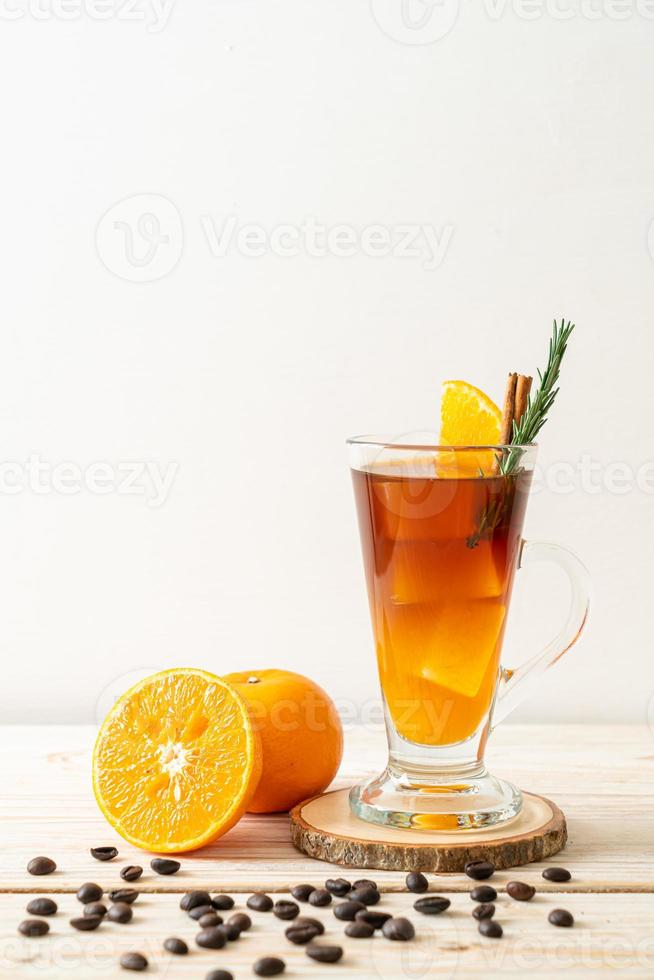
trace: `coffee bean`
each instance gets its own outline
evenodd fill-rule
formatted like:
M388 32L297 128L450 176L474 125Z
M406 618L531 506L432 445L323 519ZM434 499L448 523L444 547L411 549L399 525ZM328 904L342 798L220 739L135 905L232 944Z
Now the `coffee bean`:
M332 895L327 889L314 889L308 897L308 903L315 907L324 907L329 905L332 901Z
M93 858L99 861L109 861L115 858L118 854L117 848L112 846L101 846L103 847L91 848L90 853Z
M203 948L218 949L222 948L226 942L226 937L220 926L214 926L200 931L195 937L195 941L197 945Z
M215 913L214 906L210 903L207 904L195 906L189 910L188 914L191 919L198 920L208 913ZM217 921L215 924L219 924Z
M515 901L530 901L535 894L536 889L532 886L523 882L517 881L512 881L506 884L506 891Z
M97 929L103 920L103 916L85 916L81 917L75 917L70 920L70 925L74 928L80 931L91 931Z
M485 880L491 877L495 871L495 867L491 862L482 860L476 860L467 863L464 867L464 873L469 877L475 880Z
M549 912L548 921L553 925L561 927L572 927L574 924L574 917L569 911L562 909L556 909Z
M409 941L414 937L415 931L411 922L405 918L400 917L396 918L392 918L386 921L382 929L382 933L385 938L395 941Z
M561 867L547 867L542 873L542 877L548 881L557 882L566 882L570 880L572 876L570 872L566 869Z
M27 866L27 870L30 875L38 876L51 874L56 868L56 863L48 857L42 856L38 856L31 860L30 861Z
M285 937L291 942L297 945L304 945L310 942L320 934L313 926L309 925L299 926L293 925L285 930Z
M429 895L415 901L413 906L416 911L426 915L434 915L442 913L450 907L451 901L443 896L433 895Z
M351 883L347 880L343 878L339 878L335 879L327 879L325 882L325 888L332 894L338 897L342 897L350 891L352 887Z
M129 952L122 955L119 962L122 969L139 972L147 969L148 965L148 961L145 956L137 952Z
M196 890L185 893L180 900L180 908L184 911L190 912L194 907L203 905L208 906L212 905L212 901L208 892L201 890Z
M110 907L107 913L107 919L110 921L123 924L130 922L133 916L133 910L130 904L126 903L116 903Z
M273 907L273 900L265 893L258 892L251 895L246 902L247 907L255 911L266 912L270 911Z
M209 911L200 916L197 921L201 929L205 929L221 925L223 921L221 917L214 911Z
M121 903L133 904L138 897L139 893L137 890L131 889L118 889L109 893L109 897L112 902Z
M372 926L376 930L381 929L386 921L392 917L389 913L387 913L365 909L357 912L355 916L355 921L362 921Z
M290 920L296 918L299 914L299 907L295 902L287 900L280 900L274 903L273 913L276 917L282 920Z
M348 937L355 938L369 938L374 934L375 930L372 925L361 920L354 919L356 920L349 922L345 929L345 933Z
M239 928L240 932L246 931L250 928L252 923L250 917L244 913L236 913L228 919L228 924L234 924Z
M120 873L120 877L124 880L128 882L134 881L139 879L143 873L143 867L133 865L129 865L121 869Z
M49 923L42 919L28 919L21 922L18 928L18 931L25 936L33 937L45 935L49 930Z
M425 875L419 872L412 872L407 875L405 880L408 891L415 893L423 893L428 890L429 884Z
M55 914L57 911L57 904L52 900L48 898L37 898L30 901L26 908L27 912L32 915L45 916L49 916Z
M488 938L501 938L503 934L502 926L495 919L484 919L478 923L478 932L482 935Z
M367 907L361 902L353 900L346 900L346 901L336 904L333 910L335 917L344 921L354 921L357 912L363 910Z
M303 916L299 916L289 928L304 927L309 926L315 929L319 935L323 934L325 930L322 922L315 918Z
M218 910L228 910L234 907L234 900L231 896L224 894L220 894L211 898L211 905Z
M315 890L315 886L308 884L300 884L295 886L291 890L291 894L293 898L299 901L304 902L308 901L310 894Z
M205 980L234 980L233 974L228 971L220 969L210 970L206 975Z
M101 902L92 902L85 905L83 911L83 916L93 916L97 915L101 917L107 915L107 908L105 904Z
M187 955L189 950L187 943L183 940L177 937L169 937L163 943L165 950L175 955Z
M486 885L478 886L472 889L470 893L470 897L473 901L481 903L489 903L494 901L497 897L497 892L492 886Z
M240 937L241 929L234 923L228 922L220 925L220 927L223 931L227 940L232 941L236 940Z
M262 957L255 962L253 966L253 971L257 976L267 977L279 975L285 970L285 963L282 959L275 957Z
M380 901L381 895L377 889L369 886L365 886L352 890L348 896L348 900L360 902L367 906L374 905Z
M181 867L180 862L172 859L156 858L150 861L150 865L151 869L160 875L171 875L177 873Z
M368 879L358 879L352 884L352 888L355 889L365 887L369 887L377 889L377 884L375 881Z
M343 951L342 947L335 945L322 945L314 943L310 943L305 949L306 955L318 962L325 963L334 963L339 961L343 955Z
M489 919L493 917L495 913L495 905L491 903L482 903L475 906L472 910L472 915L475 919L480 920Z
M102 899L103 890L97 883L87 882L79 888L76 894L77 900L84 904L85 904Z

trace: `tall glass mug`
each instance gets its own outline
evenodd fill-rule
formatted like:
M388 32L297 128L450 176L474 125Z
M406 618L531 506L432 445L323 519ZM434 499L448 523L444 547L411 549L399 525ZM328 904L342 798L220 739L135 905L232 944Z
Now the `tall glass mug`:
M383 773L352 789L349 802L355 815L376 823L424 830L476 829L509 820L519 813L523 801L518 788L489 774L483 761L489 731L526 696L528 684L574 644L586 621L589 604L587 574L579 559L558 545L523 541L522 530L537 447L440 447L421 440L418 444L397 444L378 437L357 437L348 442L389 748L389 761ZM557 638L515 670L501 666L500 660L515 571L541 561L556 562L570 578L571 598L567 619Z

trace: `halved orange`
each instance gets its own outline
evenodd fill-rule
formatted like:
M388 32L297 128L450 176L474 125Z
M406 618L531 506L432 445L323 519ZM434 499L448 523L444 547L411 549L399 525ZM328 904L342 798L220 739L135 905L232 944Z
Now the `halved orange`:
M444 381L442 389L440 441L442 445L455 446L493 446L499 444L502 418L501 410L482 390L464 381ZM491 452L440 453L437 468L440 476L471 477L478 475L490 475L494 469L495 454Z
M93 753L93 785L97 803L110 824L130 843L153 852L176 852L194 850L225 834L247 809L261 776L262 758L260 738L253 725L247 704L235 689L215 675L193 668L177 668L152 675L135 685L115 703L102 724Z

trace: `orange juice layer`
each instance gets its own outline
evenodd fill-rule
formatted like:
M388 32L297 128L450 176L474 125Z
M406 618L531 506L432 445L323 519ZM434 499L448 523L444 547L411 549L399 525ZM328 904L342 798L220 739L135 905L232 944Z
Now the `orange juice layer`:
M401 736L418 744L445 745L463 741L475 732L490 709L497 677L508 603L518 555L529 477L475 477L460 472L459 478L438 478L431 464L428 475L417 475L414 467L404 475L391 465L383 471L352 470L381 684L396 729ZM483 515L497 515L485 535L475 538Z

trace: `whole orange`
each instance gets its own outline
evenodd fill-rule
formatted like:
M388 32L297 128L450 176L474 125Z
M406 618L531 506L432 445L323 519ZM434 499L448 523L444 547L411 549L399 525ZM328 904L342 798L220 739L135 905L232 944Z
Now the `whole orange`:
M261 737L263 760L262 776L248 807L249 812L260 813L286 811L299 802L324 790L336 774L342 757L343 739L341 722L334 703L321 687L305 676L285 670L268 669L238 672L225 675L223 679L240 693L247 702L254 727Z

